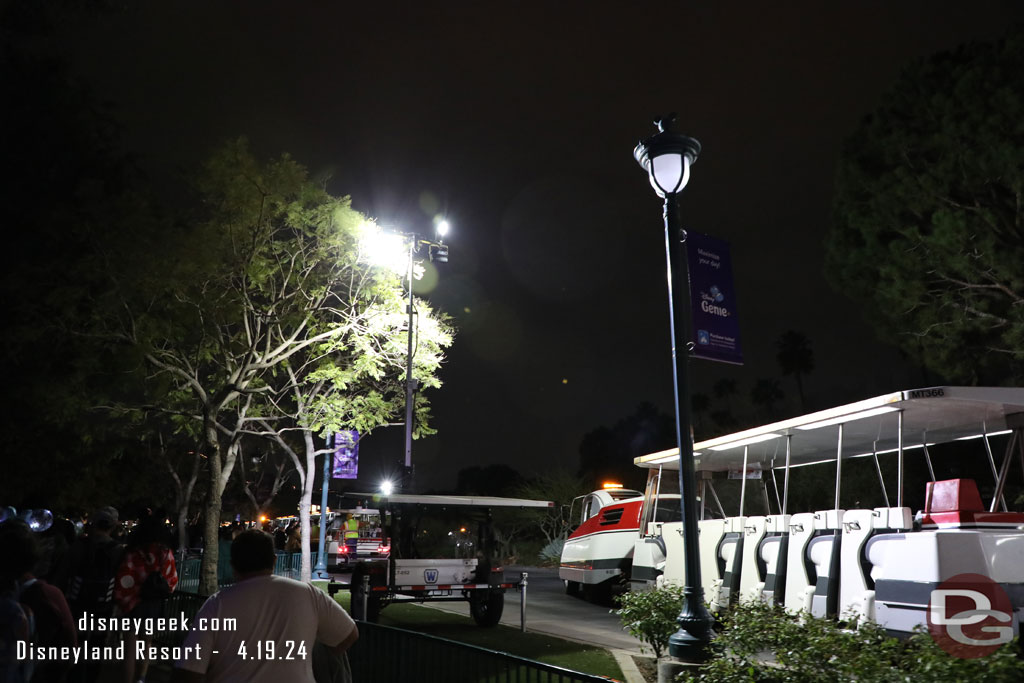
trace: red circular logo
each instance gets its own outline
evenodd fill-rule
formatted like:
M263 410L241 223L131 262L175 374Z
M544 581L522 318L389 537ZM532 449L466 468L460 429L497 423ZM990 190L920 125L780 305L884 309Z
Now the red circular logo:
M1013 638L1013 608L1007 592L997 583L983 575L967 573L954 576L944 581L931 593L928 611L928 628L930 634L943 650L954 656L962 658L979 658L989 655Z

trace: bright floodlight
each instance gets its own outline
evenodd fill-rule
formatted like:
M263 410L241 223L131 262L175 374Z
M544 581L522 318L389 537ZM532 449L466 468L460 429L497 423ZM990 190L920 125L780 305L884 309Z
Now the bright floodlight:
M445 237L450 229L450 223L446 220L442 219L437 223L436 228L437 235L441 237Z
M374 265L387 268L398 274L403 274L407 271L409 255L402 236L384 231L376 224L368 223L362 226L362 234L360 238L360 259Z
M390 480L386 480L381 483L380 491L383 495L388 496L392 494L393 488L393 484Z

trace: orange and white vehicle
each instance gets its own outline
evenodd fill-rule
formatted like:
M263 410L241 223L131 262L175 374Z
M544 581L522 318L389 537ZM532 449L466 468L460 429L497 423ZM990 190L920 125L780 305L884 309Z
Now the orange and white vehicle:
M664 523L680 521L678 472L667 472L662 477L662 468L649 469L644 493L616 484L605 484L604 488L573 500L568 516L574 527L564 545L558 571L559 578L565 582L565 593L600 598L616 587L636 589L653 586L665 567L666 549L660 529Z
M588 593L597 587L606 588L630 575L634 543L638 534L643 497L639 491L624 488L617 484L606 484L604 488L574 499L570 508L570 523L575 525L563 547L560 560L559 577L566 583L566 593L576 595L585 589Z

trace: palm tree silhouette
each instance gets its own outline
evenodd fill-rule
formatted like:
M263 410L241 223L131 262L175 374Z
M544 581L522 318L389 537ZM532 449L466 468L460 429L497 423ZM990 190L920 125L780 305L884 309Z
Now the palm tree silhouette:
M794 330L788 330L782 334L776 343L777 353L777 359L783 375L793 375L796 381L801 412L806 413L807 409L803 385L803 377L814 370L814 355L808 338L803 334Z

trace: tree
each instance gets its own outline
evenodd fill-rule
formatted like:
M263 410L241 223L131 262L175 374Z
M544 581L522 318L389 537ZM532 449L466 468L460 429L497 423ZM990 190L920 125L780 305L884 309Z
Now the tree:
M271 439L290 459L300 481L299 520L303 548L310 537L309 511L311 506L317 456L331 457L330 435L343 430L355 430L361 438L392 420L405 409L405 376L407 368L408 303L397 275L362 261L358 233L354 241L347 239L335 253L327 256L335 266L324 294L329 324L337 333L322 338L318 343L297 349L278 371L265 377L264 406L250 419L259 426L255 433ZM453 333L446 317L434 312L423 300L414 300L414 347L412 375L418 389L413 404L413 438L436 432L429 424L430 403L423 390L440 388L439 370ZM300 572L304 581L310 579L309 555L303 554ZM324 440L322 449L317 437Z
M766 419L772 420L776 415L775 405L784 398L784 393L778 380L773 378L760 378L755 383L751 391L751 400L754 405L761 406L764 411Z
M97 504L116 501L124 489L120 478L129 468L117 459L139 443L122 437L120 425L92 409L105 374L120 371L119 359L97 351L86 338L72 334L66 320L70 312L80 313L80 277L90 232L118 222L139 207L131 188L141 176L122 154L114 126L101 105L74 78L65 53L66 44L57 39L58 27L80 24L114 8L111 3L80 3L72 0L38 3L27 0L11 0L0 5L0 71L7 94L0 116L0 222L5 229L7 259L0 274L0 312L5 389L0 400L0 428L5 438L5 475L0 482L0 498L5 504L51 506L58 502L65 511L93 509Z
M292 477L295 472L289 461L279 448L269 447L247 450L238 461L238 480L243 493L249 504L251 519L256 519L269 508L283 487Z
M778 362L784 376L793 375L796 381L800 403L801 412L806 413L807 409L802 380L803 376L814 370L814 356L808 338L800 332L793 330L788 330L781 335L776 344Z
M495 523L493 528L501 555L506 557L518 555L517 543L521 545L525 541L538 541L540 560L545 563L557 561L572 523L568 516L573 499L588 492L590 488L584 480L563 470L554 470L528 480L519 479L509 491L512 497L553 501L554 507L547 509L528 508L520 510L506 509L494 509L493 514Z
M641 472L633 465L633 458L649 453L670 448L676 445L675 421L672 416L658 411L651 403L641 403L634 414L619 420L613 428L601 427L585 435L580 446L580 476L592 481L592 487L610 479L615 479L627 486L632 482L640 485Z
M873 324L887 340L902 340L907 352L920 353L923 364L948 378L969 382L1015 383L1024 379L1024 33L1018 29L997 43L971 43L910 65L876 111L869 115L846 144L838 171L833 224L827 238L826 273L836 287L864 305Z
M188 548L188 522L190 509L202 470L203 454L198 450L194 440L187 441L168 435L156 428L150 435L150 448L155 458L159 460L160 466L172 480L174 496L172 506L175 513L178 550Z
M574 498L589 492L586 481L563 470L555 470L542 476L531 479L518 485L514 490L515 497L537 500L548 500L554 502L555 507L549 510L529 509L515 512L519 516L530 521L530 526L539 530L547 543L566 536L567 526L572 524L572 520L568 519L569 508Z
M691 408L694 419L695 432L699 435L703 432L704 426L704 421L703 416L707 414L711 408L711 401L709 395L702 393L693 393L691 396Z
M371 387L392 369L379 345L400 343L388 337L395 326L379 322L391 315L401 295L396 277L358 261L360 229L366 220L351 208L348 198L334 198L309 180L305 169L286 155L264 164L256 160L243 139L226 144L206 164L198 185L201 202L197 213L175 224L159 245L112 242L114 278L93 332L138 360L136 373L144 377L147 402L125 403L134 409L173 415L193 425L201 438L210 480L206 499L201 593L216 591L217 539L224 491L241 451L242 438L257 421L275 432L293 429L307 460L327 451L313 446L312 433L350 425L364 429L384 423L394 411L398 400ZM422 426L430 405L418 396L416 410ZM304 538L309 538L307 503L303 523ZM425 375L425 386L438 386L436 379ZM428 311L421 310L420 321L432 319ZM303 486L311 490L311 476Z
M712 390L715 398L724 401L725 405L724 408L727 412L731 412L731 397L737 394L737 385L735 380L730 378L721 378L715 382Z

